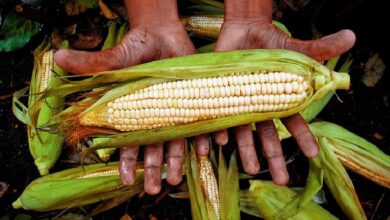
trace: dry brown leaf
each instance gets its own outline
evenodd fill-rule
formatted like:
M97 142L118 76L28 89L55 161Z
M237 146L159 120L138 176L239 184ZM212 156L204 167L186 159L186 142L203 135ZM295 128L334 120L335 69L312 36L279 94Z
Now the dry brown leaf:
M132 220L132 219L127 213L123 215L120 220Z
M382 77L385 69L385 65L383 61L379 56L379 54L373 54L368 60L365 65L364 70L364 74L361 79L364 84L369 87L374 87L377 83Z
M84 50L87 49L91 49L95 48L101 43L103 39L101 34L99 32L95 31L92 32L87 34L84 34L78 33L75 38L70 39L70 43L72 47L72 48Z
M111 199L104 201L101 203L95 208L93 210L91 213L91 216L94 216L108 210L121 204L126 201L131 197L134 195L128 194L127 195L119 196L112 199Z
M108 19L113 20L118 18L119 16L110 10L108 6L102 1L104 0L99 0L99 6L103 15Z
M150 213L149 218L151 220L158 220L158 218L154 216L151 214Z

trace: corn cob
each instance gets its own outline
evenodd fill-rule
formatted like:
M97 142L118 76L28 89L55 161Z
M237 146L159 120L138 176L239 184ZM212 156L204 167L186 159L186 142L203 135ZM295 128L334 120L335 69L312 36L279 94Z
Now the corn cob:
M38 88L39 86L38 92L40 93L44 91L45 91L49 84L49 82L51 78L52 72L51 72L54 68L54 58L53 60L54 54L53 50L49 50L49 51L43 53L40 65L39 66L40 69L39 70L40 74L38 74L38 78L37 80L39 84Z
M222 25L224 21L224 19L223 15L211 16L203 16L195 15L197 16L181 17L181 21L187 30L188 31L202 37L213 39L217 39L218 36ZM281 23L273 20L272 23L277 27L286 33L290 36L292 36L291 35L287 28Z
M236 51L207 53L156 61L115 71L104 72L91 78L48 91L45 96L62 93L68 94L70 90L81 91L99 85L119 85L109 91L79 114L60 115L56 120L60 128L73 132L66 136L71 137L77 133L77 129L102 128L96 134L105 128L110 134L114 131L123 132L116 135L110 135L106 141L98 144L101 148L108 147L131 146L135 144L145 144L191 136L238 125L288 116L298 112L310 104L313 100L318 99L328 92L337 89L347 89L349 85L349 74L337 73L328 70L321 64L302 54L285 50L244 50ZM148 138L144 138L144 132L149 130L156 131L148 134ZM73 129L68 125L78 125ZM88 132L78 132L84 134Z
M34 52L34 66L29 93L28 108L23 105L19 100L27 90L27 88L15 93L13 101L13 111L17 118L27 125L28 138L30 151L35 161L34 161L41 175L45 175L48 174L50 168L53 167L59 156L62 149L63 137L59 134L54 134L39 129L37 128L47 123L54 115L61 111L64 101L64 97L53 96L43 99L37 98L48 89L58 87L62 82L52 73L54 72L59 76L65 75L65 72L57 66L54 65L53 50L49 50L50 44L45 40ZM67 43L65 41L62 47L67 47ZM36 111L32 113L31 109L35 109Z
M383 152L373 144L351 132L333 123L322 121L324 122L319 122L311 123L309 126L314 135L318 137L326 137L327 141L327 146L331 147L337 157L344 166L352 171L357 173L376 183L390 189L390 156Z
M212 16L191 16L189 17L182 17L181 20L184 26L186 27L187 31L189 31L200 36L207 37L212 39L216 39L218 37L219 31L222 25L223 21L223 17L217 16L218 17Z
M217 181L210 161L207 156L202 156L198 158L199 160L198 164L199 168L200 183L206 202L206 208L208 213L212 212L212 209L218 219L222 219L220 217L220 200Z
M37 130L33 126L29 126L28 129L29 143L30 151L35 159L35 163L41 175L45 175L49 173L49 169L54 165L62 151L62 144L63 138L58 134L52 134L42 131ZM37 76L38 90L37 92L40 93L46 90L49 85L51 80L55 80L53 76L52 72L54 68L54 57L53 50L49 50L42 55L42 57ZM39 126L46 123L56 113L61 111L58 100L54 100L56 97L49 97L46 101L42 101L41 105L41 109L38 116L37 121Z
M122 131L133 131L171 126L190 123L198 121L236 115L244 113L263 112L276 112L291 109L303 103L307 95L311 92L309 89L309 82L305 81L303 77L288 73L278 72L273 73L240 73L232 75L220 77L214 77L170 82L153 85L131 94L115 99L102 108L97 111L88 113L82 117L80 123L84 126L103 126Z
M117 163L109 163L107 164L97 164L74 168L47 175L31 182L20 196L12 205L15 209L20 208L42 212L60 209L64 209L78 207L103 201L112 198L125 195L132 196L139 194L143 191L143 166L139 164L136 171L137 178L135 183L132 187L121 185Z

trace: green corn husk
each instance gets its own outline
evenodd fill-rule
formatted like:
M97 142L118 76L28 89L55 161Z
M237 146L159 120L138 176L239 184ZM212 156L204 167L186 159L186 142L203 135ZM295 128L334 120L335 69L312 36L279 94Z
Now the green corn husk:
M109 163L107 164L97 164L69 169L39 178L30 183L17 200L12 204L14 208L22 208L28 210L40 211L40 212L78 207L102 201L120 196L135 196L143 191L143 178L144 173L143 166L139 165L136 172L136 181L134 185L130 186L125 186L121 184L118 168L118 163ZM165 178L165 170L162 177Z
M117 30L116 39L115 43L118 44L119 44L124 36L127 32L128 30L128 26L127 22L123 22L125 23L122 23L118 31Z
M116 22L111 22L108 29L108 34L104 43L101 49L102 51L106 49L114 47L114 46L120 42L123 37L123 36L127 30L127 24L123 23L118 30ZM116 149L114 148L107 148L105 149L100 149L96 151L97 154L100 159L104 162L108 161L113 153L114 153ZM98 140L94 140L94 143L100 142Z
M109 160L110 158L113 153L115 153L116 149L117 148L106 148L102 149L98 149L96 152L99 158L104 162L110 161ZM104 139L106 138L93 138L93 145L96 145L103 142L108 141Z
M364 212L363 208L362 208L352 183L346 171L338 159L330 146L328 140L324 137L319 138L320 153L320 157L322 161L322 165L324 174L324 179L333 196L341 208L347 216L351 219L367 219Z
M240 206L239 181L239 177L235 151L231 156L228 169L226 166L224 157L222 153L222 149L220 146L219 151L219 159L218 174L218 178L220 201L220 212L221 219L226 220L231 219L240 220Z
M101 49L102 51L106 49L111 48L116 45L117 37L116 37L118 30L117 23L115 22L111 22L109 25L108 29L108 33L106 38Z
M191 146L191 152L188 152L188 148L186 145L185 150L186 159L185 162L185 167L186 177L190 197L190 201L192 218L196 220L211 219L217 219L216 212L215 214L212 209L209 213L206 207L206 200L203 194L200 184L199 169L198 171L197 158L194 150Z
M294 216L298 213L310 203L317 193L321 190L323 183L323 171L321 161L319 157L309 159L309 173L306 182L306 184L302 191L298 192L290 202L279 212L278 216L282 219L288 219Z
M331 148L344 166L352 171L357 173L376 183L390 189L390 156L386 154L373 144L366 140L340 126L329 122L322 121L309 124L310 129L316 137L326 137L326 145Z
M239 194L240 198L240 210L245 213L254 216L261 218L265 218L260 214L260 212L256 204L255 199L251 192L248 190L240 190ZM323 204L327 202L326 198L325 197L325 193L322 189L313 197L313 201L317 204ZM290 189L298 193L302 192L303 188L297 187L292 187L288 189Z
M154 84L176 80L215 76L242 71L251 71L284 72L289 72L302 76L316 85L317 91L312 88L305 102L298 106L287 111L260 113L251 113L203 121L177 126L131 132L125 132L107 136L107 141L99 144L89 150L95 150L100 148L140 145L175 139L175 138L192 136L243 124L283 117L297 113L308 106L312 101L320 99L325 94L338 88L347 88L349 84L349 78L347 74L337 74L316 61L302 54L291 51L274 49L272 50L264 49L262 50L249 50L207 53L174 58L152 62L115 71L104 72L88 79L65 85L45 93L43 97L55 94L67 95L71 86L73 92L111 83L120 83L116 87L106 93L91 106L81 113L80 117L105 106L110 101L121 96ZM54 122L69 122L60 115Z
M315 100L306 108L301 111L300 114L304 120L308 123L315 119L316 117L322 110L335 94L332 90L325 95L320 99L316 100ZM285 139L291 137L291 135L279 119L273 119L274 123L277 128L279 137L281 139ZM348 72L349 69L353 61L350 54L341 66L337 71L340 72ZM326 62L325 66L330 70L335 70L335 68L338 62L340 57L339 56L331 59ZM255 126L252 130L256 130Z
M205 53L212 52L215 46L215 43L210 43L212 44L208 44L203 46L196 49L197 51L197 53Z
M51 44L45 40L34 52L34 65L29 92L28 106L37 106L38 110L32 115L28 113L28 108L23 105L19 100L27 91L27 89L23 89L14 94L13 103L13 111L17 118L27 125L28 140L30 152L34 158L34 162L38 169L41 175L45 175L49 173L49 169L53 167L60 155L62 150L63 137L57 133L51 133L37 128L49 122L53 116L62 111L64 103L64 97L57 96L53 96L40 100L37 95L43 91L39 91L44 87L41 85L44 81L42 74L43 67L40 62L44 53L48 52ZM66 72L56 65L54 65L53 73L51 75L46 89L57 88L64 82L58 78L66 75ZM68 42L64 41L62 45L63 48L68 48Z
M252 201L254 200L259 210L261 216L262 216L266 219L286 219L280 216L281 211L291 202L295 199L297 193L285 186L277 185L270 181L252 180L251 179L250 184L249 194L250 192L251 196L246 195L246 201ZM297 219L301 220L306 219L337 219L336 217L320 206L313 201L309 201L306 206L302 207L296 214L288 218L289 219ZM244 191L240 193L244 195L248 193ZM255 213L254 211L251 212Z

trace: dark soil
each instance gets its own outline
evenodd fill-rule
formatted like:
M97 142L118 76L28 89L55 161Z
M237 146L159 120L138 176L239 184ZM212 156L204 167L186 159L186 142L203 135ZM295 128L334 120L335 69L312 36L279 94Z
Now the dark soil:
M332 33L344 28L352 29L357 34L357 41L351 53L354 60L350 74L352 78L352 86L350 92L337 92L338 98L334 97L318 118L338 124L374 143L386 153L390 155L390 71L389 36L386 23L389 19L387 8L384 1L321 0L311 2L305 7L296 11L287 6L281 10L281 22L285 24L296 38L305 39L310 39L312 35L312 24L324 35ZM47 213L39 213L22 210L14 210L10 205L31 181L39 176L28 149L26 133L26 127L13 116L11 107L12 93L27 86L30 79L33 64L32 57L32 52L38 44L43 40L45 29L38 36L34 37L28 45L17 51L10 53L0 53L0 219L17 219L30 216L34 219L47 219L59 214L59 212ZM166 196L167 192L177 192L179 187L164 186L162 193L156 196L145 196L134 199L94 218L95 219L118 219L127 212L133 217L147 220L153 216L159 219L191 219L189 201L173 199ZM389 190L365 179L355 173L349 173L368 219L390 219L390 199ZM293 162L288 165L291 182L298 185L304 185L307 168L307 161L298 151L293 140L287 140L283 142L287 155L298 154ZM368 87L362 83L361 78L364 73L364 65L373 54L378 54L387 67L380 81L373 87ZM329 191L325 187L328 203L324 205L330 212L342 219L346 218L336 204ZM67 212L86 214L87 209L68 210ZM9 186L3 195L1 182ZM242 219L252 219L253 217L243 214ZM197 42L204 42L199 39L193 39ZM306 1L287 1L301 3ZM268 173L261 177L268 178ZM231 142L229 150L233 149Z

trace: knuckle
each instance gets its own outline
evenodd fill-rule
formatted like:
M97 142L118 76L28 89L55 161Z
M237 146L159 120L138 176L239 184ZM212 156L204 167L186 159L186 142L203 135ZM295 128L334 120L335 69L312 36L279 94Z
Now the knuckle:
M269 125L265 125L267 126L262 127L261 131L261 135L264 137L273 137L276 133L276 131L274 127Z

